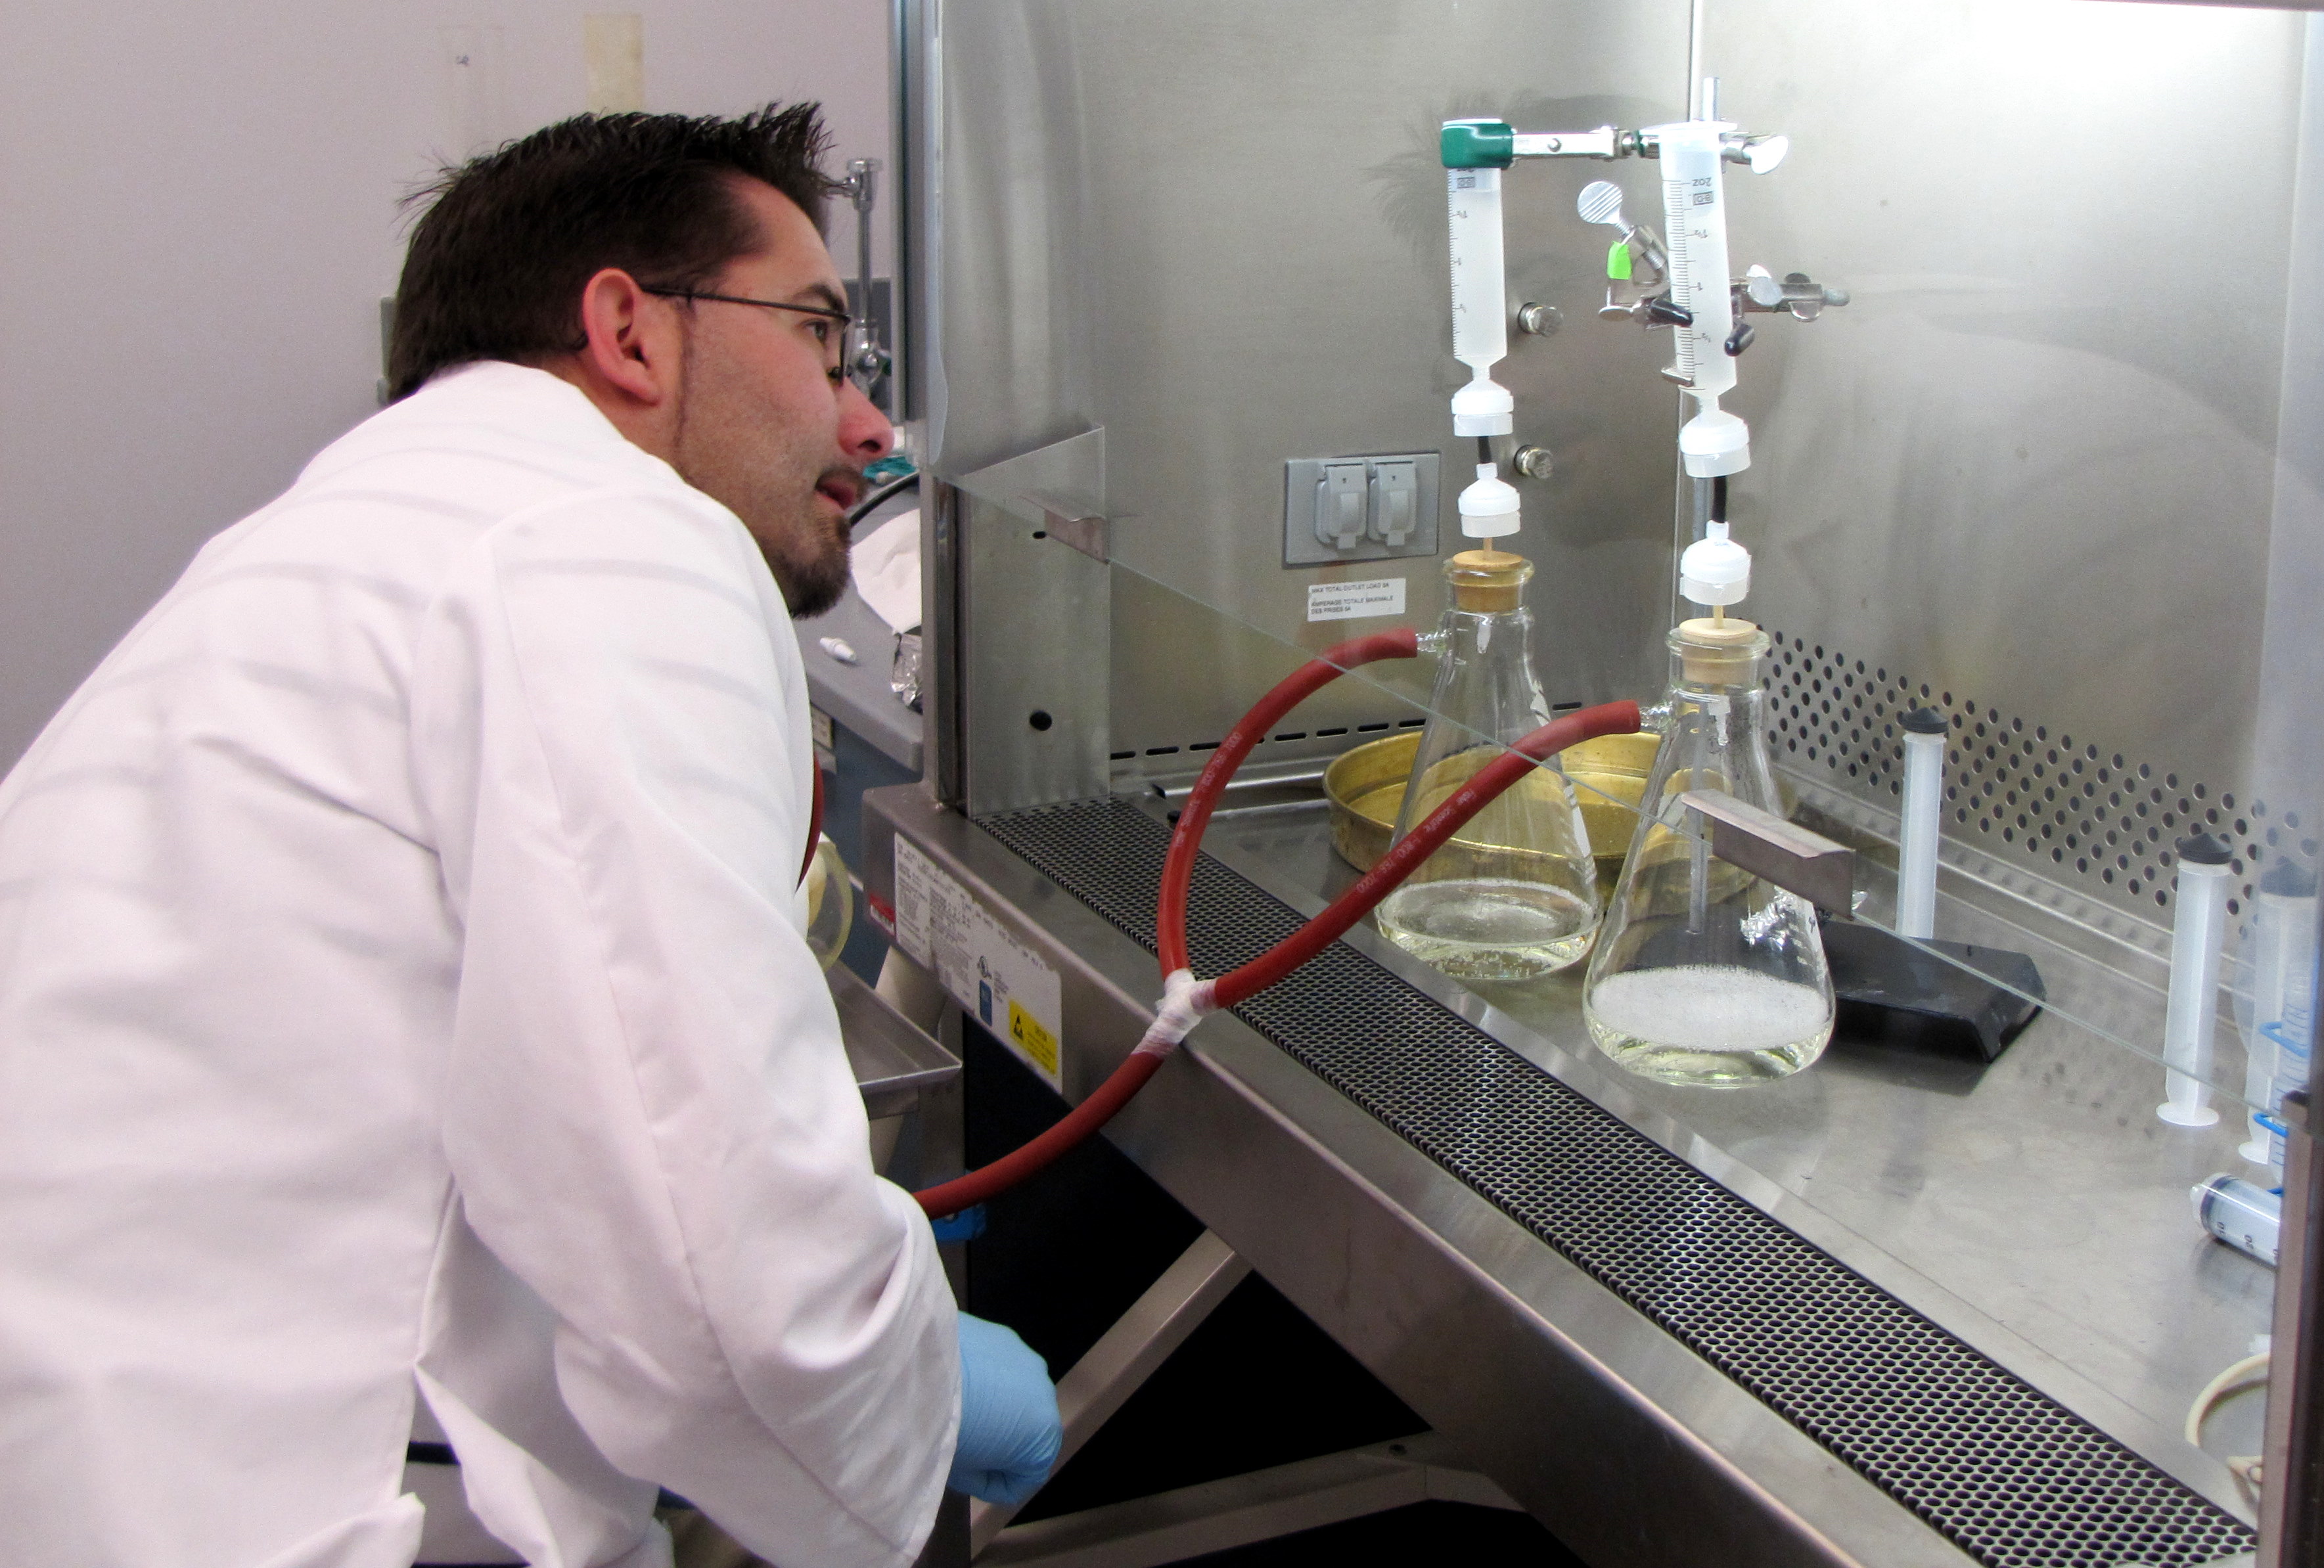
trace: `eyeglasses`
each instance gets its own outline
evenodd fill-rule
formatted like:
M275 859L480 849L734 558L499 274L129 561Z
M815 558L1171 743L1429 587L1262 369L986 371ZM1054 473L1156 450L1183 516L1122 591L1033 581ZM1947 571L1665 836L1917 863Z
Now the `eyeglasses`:
M648 287L642 291L659 297L696 300L707 300L758 306L801 314L825 318L838 324L843 332L854 319L848 312L832 308L771 301L695 290L656 287Z
M825 342L844 342L845 333L854 319L848 312L832 308L773 301L689 289L660 287L646 287L643 291L653 296L693 301L705 300L756 306L821 318L836 324L838 334L826 337Z

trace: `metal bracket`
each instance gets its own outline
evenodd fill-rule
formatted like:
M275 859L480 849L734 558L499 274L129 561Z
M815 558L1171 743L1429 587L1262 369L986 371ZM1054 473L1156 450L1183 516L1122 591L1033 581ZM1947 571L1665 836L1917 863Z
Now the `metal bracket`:
M1022 498L1027 503L1038 509L1046 521L1046 533L1051 539L1065 544L1102 564L1110 561L1110 523L1102 515L1076 515L1068 503L1044 495L1028 494Z
M1519 1512L1519 1506L1489 1479L1462 1466L1438 1434L1424 1434L1049 1518L1005 1531L978 1560L990 1568L1152 1568L1432 1499Z
M1769 881L1839 916L1850 917L1853 912L1855 851L1719 790L1688 790L1680 796L1680 803L1708 823L1711 853L1741 870ZM1705 824L1700 819L1691 826L1700 834Z
M1814 320L1824 309L1845 307L1851 298L1847 291L1818 284L1805 273L1794 272L1776 281L1764 267L1753 265L1745 277L1731 283L1736 316L1747 313L1786 313L1802 321Z
M1517 158L1585 157L1604 161L1628 157L1659 159L1659 140L1653 133L1642 130L1621 130L1609 125L1588 131L1537 134L1516 133L1512 138L1512 155ZM1722 160L1749 168L1755 173L1771 172L1788 154L1788 138L1779 134L1754 134L1730 129L1720 135Z
M1110 561L1110 523L1104 513L1103 429L1100 427L959 477L959 487L1042 530L1046 534L1102 563Z
M1046 527L1052 513L1079 519L1102 514L1105 509L1103 427L1093 429L958 476L953 483L971 494L1038 527Z
M1213 1232L1204 1231L1067 1373L1056 1388L1064 1433L1056 1465L1060 1470L1250 1271L1250 1265ZM977 1502L970 1508L971 1554L982 1554L1018 1511L1018 1506Z
M923 1093L956 1081L961 1070L960 1061L842 963L825 973L840 1022L843 1045L871 1120L897 1116L916 1108Z
M1637 133L1623 133L1609 124L1590 131L1540 134L1517 133L1514 137L1513 153L1516 158L1564 157L1584 157L1608 161L1633 153Z

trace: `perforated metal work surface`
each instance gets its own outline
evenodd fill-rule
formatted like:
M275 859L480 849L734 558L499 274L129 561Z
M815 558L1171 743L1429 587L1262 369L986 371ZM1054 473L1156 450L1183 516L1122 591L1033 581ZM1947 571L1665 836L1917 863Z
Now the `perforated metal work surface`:
M2189 1568L2253 1548L2255 1537L2236 1520L1354 949L1336 943L1304 970L1237 1010L1238 1016L1975 1556L1996 1568ZM1094 801L999 815L979 825L1127 934L1153 948L1152 904L1167 840L1164 828L1126 802ZM1301 924L1294 910L1207 857L1194 876L1189 923L1195 971L1213 975L1253 957Z

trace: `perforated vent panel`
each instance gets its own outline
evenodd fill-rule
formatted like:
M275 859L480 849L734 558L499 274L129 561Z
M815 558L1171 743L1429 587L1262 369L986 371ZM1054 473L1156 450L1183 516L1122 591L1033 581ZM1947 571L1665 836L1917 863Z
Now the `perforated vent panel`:
M1766 685L1771 754L1778 764L1895 808L1902 780L1900 719L1916 707L1933 706L1950 720L1944 832L2100 900L2167 925L2177 839L2200 831L2216 834L2230 844L2237 884L2228 912L2240 915L2254 896L2250 879L2277 853L2313 864L2319 847L2296 814L2272 820L2265 803L2109 750L2093 740L1925 683L1796 636L1772 632Z
M2239 1522L1345 944L1335 944L1306 968L1236 1010L1243 1019L1983 1563L2000 1568L2189 1568L2253 1548L2255 1538ZM1131 805L1104 800L987 817L981 826L1150 951L1153 903L1167 835ZM1301 924L1295 911L1206 857L1194 876L1189 920L1196 973L1214 974L1253 957Z

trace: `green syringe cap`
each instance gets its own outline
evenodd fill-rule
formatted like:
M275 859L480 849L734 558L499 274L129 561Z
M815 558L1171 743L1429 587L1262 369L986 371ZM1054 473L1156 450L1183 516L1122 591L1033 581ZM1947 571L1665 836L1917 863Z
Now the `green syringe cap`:
M1443 163L1448 169L1508 168L1514 161L1514 130L1508 123L1496 119L1480 118L1447 121L1443 124L1440 143Z

